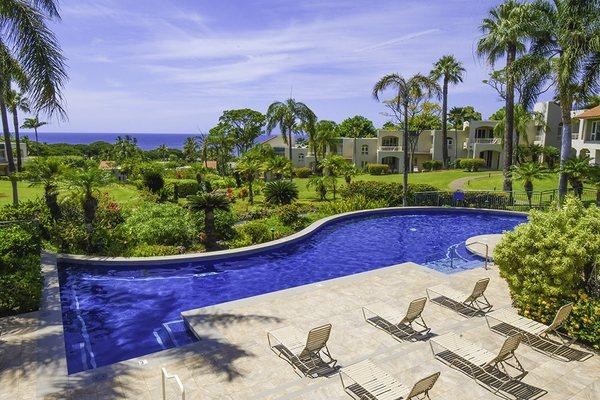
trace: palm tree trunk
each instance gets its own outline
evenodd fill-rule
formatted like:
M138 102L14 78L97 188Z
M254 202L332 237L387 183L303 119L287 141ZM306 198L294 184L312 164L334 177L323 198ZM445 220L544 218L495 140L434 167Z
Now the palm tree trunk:
M248 183L249 191L248 189L249 198L249 202L252 206L254 202L253 184L252 180L251 182L250 180Z
M447 111L448 89L448 78L444 76L443 87L442 112L442 153L443 161L442 159L443 168L446 169L448 168L448 156L447 133Z
M34 127L35 137L36 142L39 142L38 138L38 134L37 127Z
M408 186L408 170L409 166L408 141L408 132L409 128L408 123L408 102L405 102L403 106L404 106L404 123L403 146L403 206L407 206Z
M205 242L205 246L207 250L211 250L215 249L216 245L216 241L214 231L214 211L211 209L205 209L205 236L206 234Z
M561 169L564 167L565 163L570 157L571 147L571 103L570 99L565 99L561 97L560 105L562 112L562 117L563 129L561 139L561 144L560 165ZM564 172L560 172L559 177L559 186L558 188L559 202L561 205L567 193L568 185L568 177Z
M17 171L21 171L22 169L22 157L20 145L20 136L19 129L18 116L16 108L12 111L14 129L16 149L17 163Z
M514 121L514 81L512 75L509 73L507 77L506 94L506 101L505 105L506 113L504 144L504 157L503 174L504 178L503 185L503 190L507 192L512 192L512 181L510 176L510 172L513 161L513 143ZM516 49L514 45L510 45L507 54L506 70L509 70L516 56Z
M18 191L17 182L12 175L16 171L12 149L10 134L9 130L7 113L6 106L4 98L0 95L0 113L2 121L3 134L4 138L5 149L7 160L7 171L9 176L11 176L11 180L10 178L12 189L13 205L17 206L19 202L18 195ZM3 87L2 77L0 77L0 87Z
M293 168L292 148L292 129L290 129L288 133L288 142L289 156L290 162ZM293 181L293 174L290 174L290 181Z

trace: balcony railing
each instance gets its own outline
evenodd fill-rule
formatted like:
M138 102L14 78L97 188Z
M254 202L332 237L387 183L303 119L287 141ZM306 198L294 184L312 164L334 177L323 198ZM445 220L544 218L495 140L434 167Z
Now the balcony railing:
M487 144L500 144L500 138L476 138L474 141L474 143Z
M381 151L393 152L397 152L402 151L402 147L400 146L380 146L379 149Z

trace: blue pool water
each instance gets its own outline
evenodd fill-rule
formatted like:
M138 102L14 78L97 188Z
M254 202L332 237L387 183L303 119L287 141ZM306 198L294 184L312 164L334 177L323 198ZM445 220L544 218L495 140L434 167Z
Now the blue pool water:
M525 217L518 215L450 210L420 211L405 210L359 217L333 222L299 241L257 254L224 258L212 261L188 262L177 265L149 267L119 267L59 266L63 320L69 373L90 369L192 342L194 337L186 330L180 315L183 311L357 273L409 261L420 263L442 272L451 273L481 265L481 261L465 250L464 241L471 236L489 233L502 233L525 221Z

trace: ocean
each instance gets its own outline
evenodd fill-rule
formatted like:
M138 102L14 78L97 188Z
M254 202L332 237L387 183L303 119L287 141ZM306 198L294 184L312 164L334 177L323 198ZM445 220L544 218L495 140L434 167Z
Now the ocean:
M157 148L161 145L165 145L170 148L182 149L186 138L194 136L201 136L201 134L159 133L131 133L127 134L99 133L57 133L43 132L38 131L38 137L40 142L51 144L59 143L76 144L87 144L98 141L102 141L114 143L118 136L123 136L128 135L137 139L137 143L140 148L144 150L149 150ZM28 136L31 140L35 140L35 134L32 132L23 132L22 136ZM266 139L269 135L263 134L257 138L257 143Z

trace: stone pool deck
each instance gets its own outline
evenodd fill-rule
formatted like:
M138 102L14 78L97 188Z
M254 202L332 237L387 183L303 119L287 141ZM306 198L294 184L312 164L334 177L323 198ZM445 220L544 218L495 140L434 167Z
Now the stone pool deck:
M183 314L201 340L197 343L65 377L59 376L49 383L47 375L52 373L52 367L60 364L48 356L48 349L42 349L44 335L52 334L39 325L39 313L0 319L0 400L45 398L50 399L161 399L160 369L165 366L170 373L178 374L186 388L186 399L350 399L343 391L338 375L313 379L300 377L268 348L266 332L290 324L304 330L326 323L333 325L329 349L342 367L368 358L408 385L429 373L441 370L442 375L431 392L431 399L499 399L465 375L444 365L433 357L428 342L402 343L363 321L360 306L383 300L402 308L412 299L424 296L426 287L446 283L458 289L470 290L475 280L490 276L489 299L496 309L511 306L507 287L493 266L488 270L479 268L451 275L446 275L412 262L395 266L191 311ZM564 362L550 358L522 344L516 352L528 373L523 381L549 391L542 399L587 400L600 398L600 356L596 355L583 362ZM498 350L505 338L490 331L483 317L466 318L447 308L428 302L423 316L435 335L453 331L491 351Z

